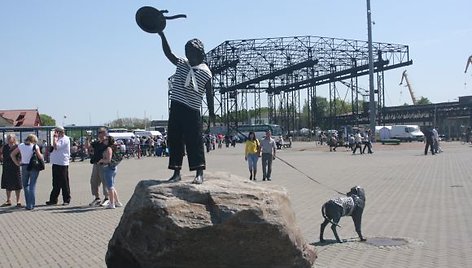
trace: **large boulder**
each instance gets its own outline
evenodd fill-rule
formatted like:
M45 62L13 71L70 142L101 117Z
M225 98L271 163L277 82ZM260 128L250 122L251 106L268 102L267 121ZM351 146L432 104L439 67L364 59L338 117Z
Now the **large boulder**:
M312 267L316 254L314 247L305 242L296 224L295 217L286 191L280 187L264 184L254 183L239 177L225 173L206 173L206 181L200 185L191 184L192 177L184 177L182 181L177 183L168 183L164 181L148 180L139 182L131 199L127 204L120 222L108 246L106 261L108 267L150 267L197 268L230 267L247 268L294 267L298 268Z

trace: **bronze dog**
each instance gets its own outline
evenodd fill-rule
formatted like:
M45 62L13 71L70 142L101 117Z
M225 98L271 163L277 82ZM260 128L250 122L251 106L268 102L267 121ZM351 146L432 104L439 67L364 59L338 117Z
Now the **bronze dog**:
M340 197L327 201L322 207L322 214L325 220L321 225L320 232L320 242L324 242L323 234L325 228L328 223L332 224L331 228L336 238L337 242L342 243L342 242L337 233L336 228L342 216L351 216L354 222L355 229L361 241L366 241L362 235L361 230L361 226L362 216L365 205L366 198L364 189L359 186L356 186L351 188L350 192L347 193L345 197Z

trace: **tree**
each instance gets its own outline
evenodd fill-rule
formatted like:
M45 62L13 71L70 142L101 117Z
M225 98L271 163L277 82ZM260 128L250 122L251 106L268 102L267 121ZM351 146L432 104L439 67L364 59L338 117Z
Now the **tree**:
M333 111L333 113L335 112L335 115L340 115L347 114L352 112L352 106L350 102L346 102L343 100L339 99L335 99L333 102L333 109L335 106L336 110L336 111Z
M128 118L120 118L112 121L108 124L110 128L117 128L136 129L145 129L146 126L150 126L150 122L149 119Z
M54 120L51 116L44 114L40 114L41 125L44 126L55 126L56 124L56 120Z
M325 118L328 114L329 110L329 104L326 98L317 96L315 101L315 98L312 99L312 105L313 109L312 113L314 113L314 115L315 125L322 128L326 129L327 125L326 126Z
M432 102L427 98L422 96L416 103L416 105L421 105L432 104Z

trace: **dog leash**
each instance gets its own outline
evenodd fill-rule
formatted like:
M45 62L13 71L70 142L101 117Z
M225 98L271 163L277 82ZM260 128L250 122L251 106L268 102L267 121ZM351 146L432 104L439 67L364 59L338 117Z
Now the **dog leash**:
M322 183L308 175L291 164L287 161L283 159L278 156L274 157L278 159L293 169L297 171L305 176L312 181L333 191L337 192L337 193L342 195L346 195L346 194L339 191Z

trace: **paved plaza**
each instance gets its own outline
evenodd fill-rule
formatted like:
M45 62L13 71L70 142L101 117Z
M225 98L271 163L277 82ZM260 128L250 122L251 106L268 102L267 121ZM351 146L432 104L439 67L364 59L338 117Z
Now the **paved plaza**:
M306 142L295 142L292 148L278 151L278 156L296 167L299 172L278 159L274 161L272 182L261 182L262 173L259 168L257 184L277 184L287 188L298 223L307 242L315 245L319 255L314 267L472 267L472 214L468 214L472 205L472 169L471 165L472 147L455 142L442 143L443 153L433 156L423 154L423 143L409 143L398 145L374 145L374 154L355 155L339 147L337 152L329 152L328 148ZM32 211L14 208L0 208L0 267L105 267L104 259L108 243L123 212L123 207L112 210L88 207L88 203L92 200L89 181L91 166L88 162L74 162L70 167L72 200L70 206L45 206L51 187L51 166L47 166L38 179L36 194L37 207ZM329 227L325 230L325 238L329 241L321 245L318 240L319 229L322 219L320 208L325 201L338 195L332 188L346 193L355 184L365 187L367 200L362 224L363 234L368 240L385 239L392 241L404 241L402 245L385 246L359 242L351 218L342 218L338 232L345 244L334 243L334 237ZM172 173L167 168L168 158L146 157L142 159L125 159L118 168L117 191L123 203L129 200L138 181L145 179L167 179ZM225 171L244 177L249 176L243 153L243 146L239 144L235 147L218 149L207 154L208 172ZM192 175L185 164L183 173L190 182ZM5 193L2 189L0 202L4 201Z

